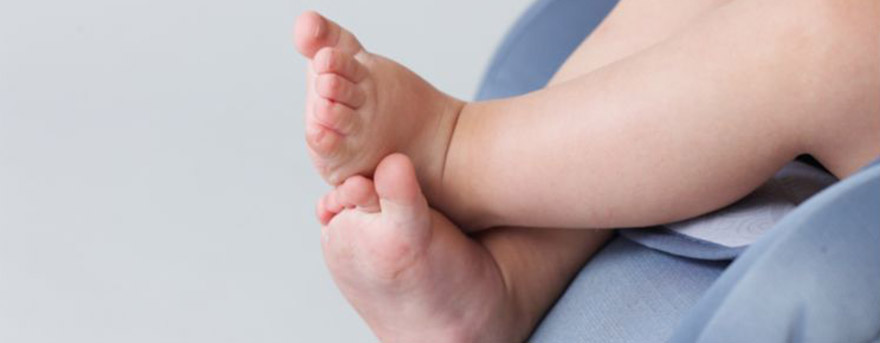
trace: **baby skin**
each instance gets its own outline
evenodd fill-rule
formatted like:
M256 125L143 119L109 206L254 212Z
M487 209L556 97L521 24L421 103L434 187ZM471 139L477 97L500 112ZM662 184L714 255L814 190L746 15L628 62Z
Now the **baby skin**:
M509 329L520 325L501 271L486 247L464 236L458 228L439 213L430 209L421 191L411 162L403 154L393 154L382 160L375 171L374 182L362 176L353 176L321 199L317 212L323 227L323 248L326 262L338 286L382 342L509 342L523 339Z
M310 59L307 101L307 145L322 176L337 188L319 200L317 214L323 228L325 260L340 289L382 342L512 342L524 340L574 271L603 242L610 232L587 230L575 233L545 229L541 240L535 241L527 229L511 229L500 235L495 229L469 236L440 213L428 207L425 188L439 189L443 163L431 163L445 154L455 121L464 103L440 92L397 63L366 52L355 37L334 23L310 11L297 20L296 43L301 53ZM517 268L531 268L531 273L518 273ZM420 104L417 109L398 102ZM418 168L411 159L429 166Z
M429 207L421 186L437 189L443 166L434 156L444 156L458 114L464 103L442 93L396 62L366 52L354 36L334 23L310 11L301 16L296 27L296 44L301 53L312 60L308 75L307 114L307 144L316 166L328 183L339 186L319 201L317 214L323 228L325 260L339 288L382 342L509 342L523 340L529 331L510 329L532 327L538 316L524 316L514 307L517 302L490 250L478 241L469 238L444 216ZM410 159L420 161L418 171ZM374 181L361 175L372 175Z
M523 340L574 270L607 238L607 231L573 230L548 240L498 238L497 230L480 231L469 237L429 205L470 231L507 225L572 228L606 228L654 225L691 217L725 206L748 193L795 156L809 152L839 177L847 176L880 153L875 143L880 137L880 103L874 95L880 86L873 76L880 68L873 56L830 46L877 48L874 11L857 8L846 13L852 27L803 36L799 23L827 22L826 13L792 2L766 3L744 0L725 6L664 42L600 69L526 96L486 103L465 103L442 93L399 64L366 51L351 33L314 12L305 13L298 19L295 36L297 48L310 62L306 113L307 145L321 175L336 188L320 201L317 214L323 226L325 258L341 290L383 342L506 342ZM821 132L847 132L847 135L815 134ZM813 70L807 80L801 70Z
M312 62L307 77L306 140L312 157L320 173L329 184L338 185L347 177L353 175L371 175L381 159L395 152L405 153L416 163L420 183L430 190L436 189L443 169L443 159L436 157L445 155L457 116L464 103L439 91L414 73L393 61L368 52L353 35L339 26L315 13L309 11L297 20L295 36L297 49Z

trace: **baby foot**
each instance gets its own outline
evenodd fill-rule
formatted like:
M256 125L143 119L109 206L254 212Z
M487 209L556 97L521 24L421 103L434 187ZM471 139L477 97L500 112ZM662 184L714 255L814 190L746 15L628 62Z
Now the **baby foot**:
M306 12L298 18L295 31L296 46L302 55L309 59L306 117L306 139L313 159L322 176L331 184L337 185L350 176L358 174L369 176L382 158L394 152L402 152L412 158L423 186L433 189L439 182L448 145L457 116L464 103L440 92L408 69L392 61L366 51L353 34L338 25L314 12Z
M515 311L502 275L489 252L481 245L463 235L459 229L435 211L430 210L419 188L411 162L399 153L383 159L375 172L375 183L362 176L351 177L319 201L318 216L323 226L323 247L326 261L337 285L382 342L510 342L518 339L509 336L516 331Z

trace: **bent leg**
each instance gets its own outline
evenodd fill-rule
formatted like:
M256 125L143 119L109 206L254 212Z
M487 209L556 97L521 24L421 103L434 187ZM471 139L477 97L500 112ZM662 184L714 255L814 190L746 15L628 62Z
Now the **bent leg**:
M607 17L571 55L555 74L549 85L555 85L573 79L644 50L666 39L730 0L692 0L678 1L622 0Z
M444 194L437 206L465 226L480 228L507 225L563 227L621 227L644 226L684 219L728 205L751 191L795 156L825 147L860 144L880 154L877 145L864 142L880 133L880 101L876 96L880 82L872 72L880 72L880 62L864 46L880 48L872 33L880 33L879 27L865 26L860 30L846 23L835 22L837 14L815 5L745 0L724 5L678 35L645 51L567 82L516 98L469 104L460 115L449 149L443 183ZM810 133L824 127L836 130L861 124L857 135L839 135L822 141ZM847 175L851 168L820 153L814 155L836 175ZM850 163L868 163L861 156ZM813 20L823 25L804 24ZM862 7L875 6L863 1Z
M665 39L707 13L731 0L698 0L657 2L648 0L610 0L588 1L564 0L538 0L517 21L497 50L481 83L476 100L481 101L520 95L575 78L645 49Z

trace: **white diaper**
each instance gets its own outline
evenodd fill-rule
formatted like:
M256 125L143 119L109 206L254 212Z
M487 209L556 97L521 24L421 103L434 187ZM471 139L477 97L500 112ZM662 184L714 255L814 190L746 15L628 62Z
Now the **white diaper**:
M817 168L801 162L795 161L788 164L770 179L752 193L734 204L712 213L677 223L666 225L666 228L686 236L732 248L748 246L752 243L785 215L811 196L837 181L834 177Z

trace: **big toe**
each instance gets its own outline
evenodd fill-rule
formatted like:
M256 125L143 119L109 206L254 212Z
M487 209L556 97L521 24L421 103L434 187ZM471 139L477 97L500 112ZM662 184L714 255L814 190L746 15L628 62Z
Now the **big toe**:
M354 35L334 22L313 11L308 11L300 15L296 22L294 36L296 46L300 53L309 58L313 58L318 51L325 47L335 47L349 54L355 54L362 50L363 48Z
M428 212L427 201L421 191L412 162L406 155L395 153L384 158L378 165L374 174L374 180L382 212L393 219L407 222L420 221L428 218Z

